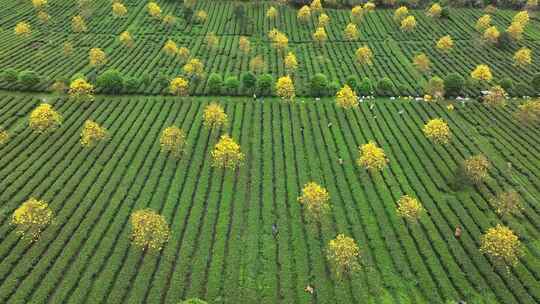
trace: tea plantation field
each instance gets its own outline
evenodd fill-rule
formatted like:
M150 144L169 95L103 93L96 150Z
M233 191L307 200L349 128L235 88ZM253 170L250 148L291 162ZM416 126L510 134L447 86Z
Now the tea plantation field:
M470 72L478 65L487 64L491 69L496 83L505 78L510 78L519 89L512 94L520 96L537 94L531 83L534 74L540 72L540 66L535 61L525 69L515 66L512 57L517 50L523 47L533 50L533 58L540 46L540 22L533 13L520 41L500 48L482 42L483 32L475 29L476 20L486 13L482 9L450 8L450 18L435 19L426 16L424 10L410 10L410 14L416 18L417 26L414 31L405 33L400 29L399 23L393 20L394 9L378 9L365 15L358 27L360 35L358 40L350 42L344 38L344 29L351 19L350 9L324 9L331 21L325 29L329 39L322 47L313 42L312 34L317 27L317 19L314 15L307 25L297 21L297 9L270 1L250 2L245 5L244 19L238 19L234 13L236 2L226 1L197 1L193 11L205 11L208 15L207 21L200 24L182 18L184 8L180 1L161 1L162 16L170 15L175 17L175 24L168 27L148 14L146 1L125 0L127 15L122 18L113 17L110 0L92 0L86 20L87 32L75 34L72 29L72 17L81 12L76 1L49 1L46 11L51 18L47 24L41 23L30 1L17 1L1 0L0 4L7 7L0 12L0 67L37 72L44 79L31 90L46 90L56 80L68 81L74 74L83 73L94 83L96 75L107 69L116 69L125 76L139 79L141 83L133 90L138 93L151 94L167 94L167 81L182 74L183 61L166 55L161 51L166 41L172 40L180 47L188 47L191 57L201 59L206 77L215 72L223 76L239 76L250 70L249 61L256 56L262 56L265 62L263 72L271 74L275 79L286 74L283 57L272 48L268 36L268 31L277 28L289 38L289 51L296 53L299 69L293 74L297 95L310 94L310 81L314 74L321 73L341 86L351 74L360 79L367 77L375 82L386 76L392 82L391 95L423 95L424 83L433 76L445 77L454 71L468 80ZM507 29L517 11L500 9L492 14L492 24L502 33ZM432 62L432 73L420 74L412 65L413 57L420 52L427 54ZM100 48L107 54L107 63L103 68L92 67L88 62L88 53L91 48ZM354 51L365 44L373 51L373 65L357 64ZM450 34L456 45L448 54L436 50L436 40ZM32 35L24 39L15 35L12 29L23 20L32 26ZM209 89L206 78L190 86L191 95L208 95ZM133 36L134 45L132 49L126 49L117 37L126 30ZM240 36L246 36L251 42L251 54L243 54L238 47ZM217 49L208 48L204 37L213 32L219 39ZM264 16L271 6L278 7L278 18L270 20ZM464 89L465 94L478 95L483 86L471 85ZM1 80L0 87L6 89L23 89L16 83ZM74 48L73 55L66 57L63 52L63 44L70 41ZM240 87L229 94L251 95Z
M85 106L62 98L4 93L0 94L0 122L12 137L0 150L0 303L177 303L184 298L199 297L213 303L440 303L463 300L469 303L540 303L540 131L536 128L524 128L509 118L516 105L493 109L478 103L455 103L455 111L448 111L445 104L382 100L363 102L354 110L339 109L331 99L318 101L299 98L293 106L274 99L257 100L240 98L180 98L137 96L119 97L101 96ZM134 210L149 207L164 215L171 228L171 238L160 252L145 252L131 245L129 217ZM510 227L521 239L525 251L516 266L508 269L495 265L493 260L479 252L481 233L500 222ZM47 201L57 217L35 243L21 240L10 224L12 212L31 196ZM326 244L340 232L353 237L360 246L362 270L339 281L331 274L326 257ZM305 212L297 200L304 183L315 181L329 189L331 206L330 223L312 231L305 224ZM465 158L482 152L492 162L487 183L455 192L448 186L456 166ZM247 157L238 170L224 170L211 167L209 154L221 134L230 133ZM65 118L61 127L48 135L38 135L28 127L28 115L44 98ZM368 173L356 165L358 146L374 139L385 151L391 162L381 173ZM177 125L187 133L187 150L178 161L160 152L159 136L164 127ZM510 187L518 192L524 204L523 215L499 217L489 203L492 196ZM418 198L427 211L417 224L409 224L395 214L396 200L405 193ZM433 145L421 131L426 120L441 117L448 122L454 137L449 145ZM79 144L81 126L89 118L110 130L110 139L89 150ZM210 131L202 126L203 106L217 99L230 117L228 126ZM143 71L151 56L134 53L124 68ZM108 31L121 31L122 22L114 26L105 23L93 37L108 37ZM240 29L231 25L221 28L231 42ZM58 74L72 69L43 62ZM454 237L454 228L460 224L464 231L460 239ZM141 39L155 39L141 25ZM51 37L61 37L61 25L51 31ZM313 295L305 291L306 284L314 287ZM274 223L279 231L275 237L271 231ZM21 63L27 56L20 53Z

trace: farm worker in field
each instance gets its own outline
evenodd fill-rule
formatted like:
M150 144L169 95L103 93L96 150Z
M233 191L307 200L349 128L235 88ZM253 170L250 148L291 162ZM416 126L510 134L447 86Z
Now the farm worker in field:
M339 165L343 165L343 161L342 158L338 158L338 161Z
M458 226L460 225L456 226L454 235L456 235L454 236L458 239L461 237L462 231L460 226Z
M332 123L330 123L332 122L328 123L328 128L332 127Z
M276 224L274 223L272 226L272 233L274 238L276 238L278 234L279 230L278 232L278 228Z
M314 288L310 285L309 284L305 287L304 291L309 293L312 294L314 293Z

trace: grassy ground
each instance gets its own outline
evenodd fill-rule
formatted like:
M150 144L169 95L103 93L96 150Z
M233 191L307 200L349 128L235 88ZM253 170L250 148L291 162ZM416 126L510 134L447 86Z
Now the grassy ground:
M65 119L61 128L48 136L34 135L27 126L28 113L41 101L34 97L1 93L0 98L0 122L13 136L0 150L0 303L176 303L183 298L197 296L215 303L442 303L463 298L469 303L531 303L540 302L539 228L540 161L539 130L521 128L508 118L515 105L497 111L478 104L456 104L456 111L447 112L445 105L400 101L377 100L372 104L362 103L358 109L346 111L336 108L330 100L299 102L291 107L275 100L219 99L231 119L228 127L210 132L201 125L202 108L216 98L102 97L87 107L45 95ZM160 254L146 254L130 245L128 216L135 210L150 207L167 217L173 236ZM509 273L478 252L480 234L497 223L504 223L518 233L525 246L525 255ZM31 196L47 200L57 216L54 224L46 229L38 241L30 244L19 239L8 222L14 209ZM338 232L354 237L361 248L363 269L357 275L338 282L330 275L323 248ZM331 194L332 211L330 224L316 231L307 228L302 208L297 201L301 187L310 180L324 185ZM493 164L487 184L455 193L447 186L459 161L476 153L484 153ZM224 131L230 133L239 142L248 160L235 172L211 168L208 153ZM391 162L381 174L368 174L355 165L358 146L372 139L384 148ZM159 153L159 134L166 126L180 125L187 133L188 147L184 158L176 160ZM499 217L488 203L490 197L504 189L516 189L524 200L525 210L522 217ZM79 146L79 133L85 119L93 119L111 130L111 140L88 151ZM422 134L421 127L429 118L442 117L449 122L455 138L449 146L434 146ZM404 193L418 197L428 211L416 226L408 224L395 214L395 201ZM462 225L464 233L459 241L452 236L455 225ZM307 283L316 288L313 296L303 291ZM279 237L272 237L272 223L279 227ZM507 162L514 164L509 172ZM340 167L338 157L345 161Z

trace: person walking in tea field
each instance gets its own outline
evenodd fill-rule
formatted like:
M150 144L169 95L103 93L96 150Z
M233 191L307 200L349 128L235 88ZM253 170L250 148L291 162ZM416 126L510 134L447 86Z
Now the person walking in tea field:
M456 238L456 239L460 239L462 232L462 230L460 226L458 226L460 225L456 226L454 234Z

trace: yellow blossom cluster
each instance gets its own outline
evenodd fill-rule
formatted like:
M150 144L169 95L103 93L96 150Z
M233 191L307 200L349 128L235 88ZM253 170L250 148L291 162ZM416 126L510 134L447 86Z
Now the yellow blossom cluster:
M431 62L428 56L424 53L418 53L413 59L413 64L417 70L423 73L426 73L430 71L431 66Z
M516 191L507 191L499 194L495 197L490 200L491 203L494 208L496 213L502 215L507 215L514 214L519 215L523 209L524 210L521 199L519 195Z
M514 116L520 123L525 125L534 126L540 125L540 99L536 100L529 100L522 104L517 107L519 108L515 111Z
M438 18L440 17L442 12L442 8L440 4L436 3L433 3L430 8L426 11L426 15L432 18Z
M438 49L443 52L448 52L452 49L454 44L453 40L450 35L447 35L442 37L437 41L436 45L437 49Z
M196 58L191 58L183 67L183 71L186 75L187 77L191 77L200 78L204 76L204 66L202 62L198 59Z
M42 103L35 109L30 113L29 122L30 128L39 133L42 134L52 131L56 129L61 125L62 121L62 116L53 109L51 105L46 103Z
M189 81L181 77L177 77L173 79L172 79L169 84L169 92L174 95L179 96L187 96L189 93Z
M148 13L149 13L152 18L156 19L160 19L162 11L159 5L155 2L149 2L147 6Z
M284 100L288 101L292 101L294 99L295 95L295 88L292 80L290 76L282 76L277 80L275 88L276 90L276 95L283 99Z
M498 107L506 105L506 102L508 98L508 96L504 89L501 86L498 85L491 87L483 97L483 102L488 105Z
M370 48L366 45L358 48L355 53L356 60L361 64L365 64L370 65L372 64L373 56L373 54Z
M228 117L221 105L215 102L213 102L205 107L203 114L203 123L205 127L210 128L214 128L226 125L228 121Z
M86 23L84 19L81 15L77 15L72 18L71 25L73 32L78 33L86 32L87 30L87 28Z
M135 246L140 247L146 250L147 249L159 251L169 239L170 235L170 228L164 216L158 214L154 211L150 209L144 209L133 212L130 219L131 223L131 231L132 241Z
M324 216L326 216L330 210L329 197L329 193L325 188L314 182L309 182L303 187L301 196L297 198L299 202L303 205L306 211L308 217L311 221L316 222L321 222Z
M387 159L383 149L377 146L377 144L371 141L359 147L359 152L360 156L357 160L357 164L362 167L371 171L380 171L384 169L388 163L388 159Z
M354 92L350 86L346 85L340 89L336 94L336 104L340 107L344 108L345 109L349 109L358 106L358 101L356 93Z
M311 17L312 12L310 7L306 5L305 5L299 9L297 14L297 18L300 22L305 23L307 23Z
M518 66L523 67L530 65L532 62L532 50L526 47L523 47L516 51L513 57L514 63L514 65Z
M358 259L360 256L360 250L354 239L348 237L343 234L339 234L335 239L329 241L327 248L326 256L331 265L334 272L337 278L342 278L343 275L360 269L360 264L358 263Z
M92 84L88 83L85 79L81 78L77 78L70 83L69 89L68 93L71 99L77 101L94 101L94 88Z
M495 227L490 228L481 236L480 241L481 244L480 249L481 252L488 255L498 262L510 266L516 265L522 253L521 243L517 235L509 228L498 223Z
M432 141L437 144L447 144L450 142L452 135L450 129L448 125L444 120L440 118L435 118L437 119L432 119L427 122L424 126L423 131L426 137Z
M37 240L42 231L53 221L54 216L53 212L45 201L39 200L34 198L30 198L14 211L10 222L16 227L16 232L23 237L33 241Z
M114 2L112 5L112 11L114 16L119 18L124 17L127 13L127 9L123 3L119 2Z
M487 65L483 64L479 65L472 71L470 75L474 80L483 81L491 81L493 77L493 76L490 69Z
M348 23L344 31L344 37L349 41L353 41L358 39L359 37L359 32L357 26L353 23Z
M482 182L487 179L488 175L488 171L490 166L488 159L484 155L480 154L481 155L476 155L468 158L464 160L463 165L464 172L467 178L474 184L478 184Z
M91 48L89 52L89 61L91 66L98 67L103 65L107 63L107 57L104 51L100 48Z
M99 142L104 140L108 138L109 136L108 130L95 122L90 120L86 120L82 128L80 142L82 146L86 148L90 148L94 146Z
M173 157L177 158L181 157L185 147L186 137L184 131L178 127L175 126L171 126L164 129L161 134L160 141L161 153L168 153L170 152Z
M241 152L240 147L229 135L226 134L221 136L218 142L211 153L212 159L212 166L220 168L233 169L241 165L245 157L243 153Z
M298 64L296 56L293 52L289 52L285 57L284 61L284 65L286 70L289 74L293 74L296 70L298 68Z
M132 48L134 45L134 41L131 35L128 31L123 31L119 36L119 40L122 44L128 48Z
M18 23L17 23L14 30L15 34L20 37L29 37L31 34L32 33L31 26L28 22L22 21Z
M0 126L0 145L2 145L8 142L10 137L9 133Z
M396 211L399 216L405 219L410 222L417 222L422 215L425 211L425 210L419 200L411 196L407 195L402 195L398 201Z

